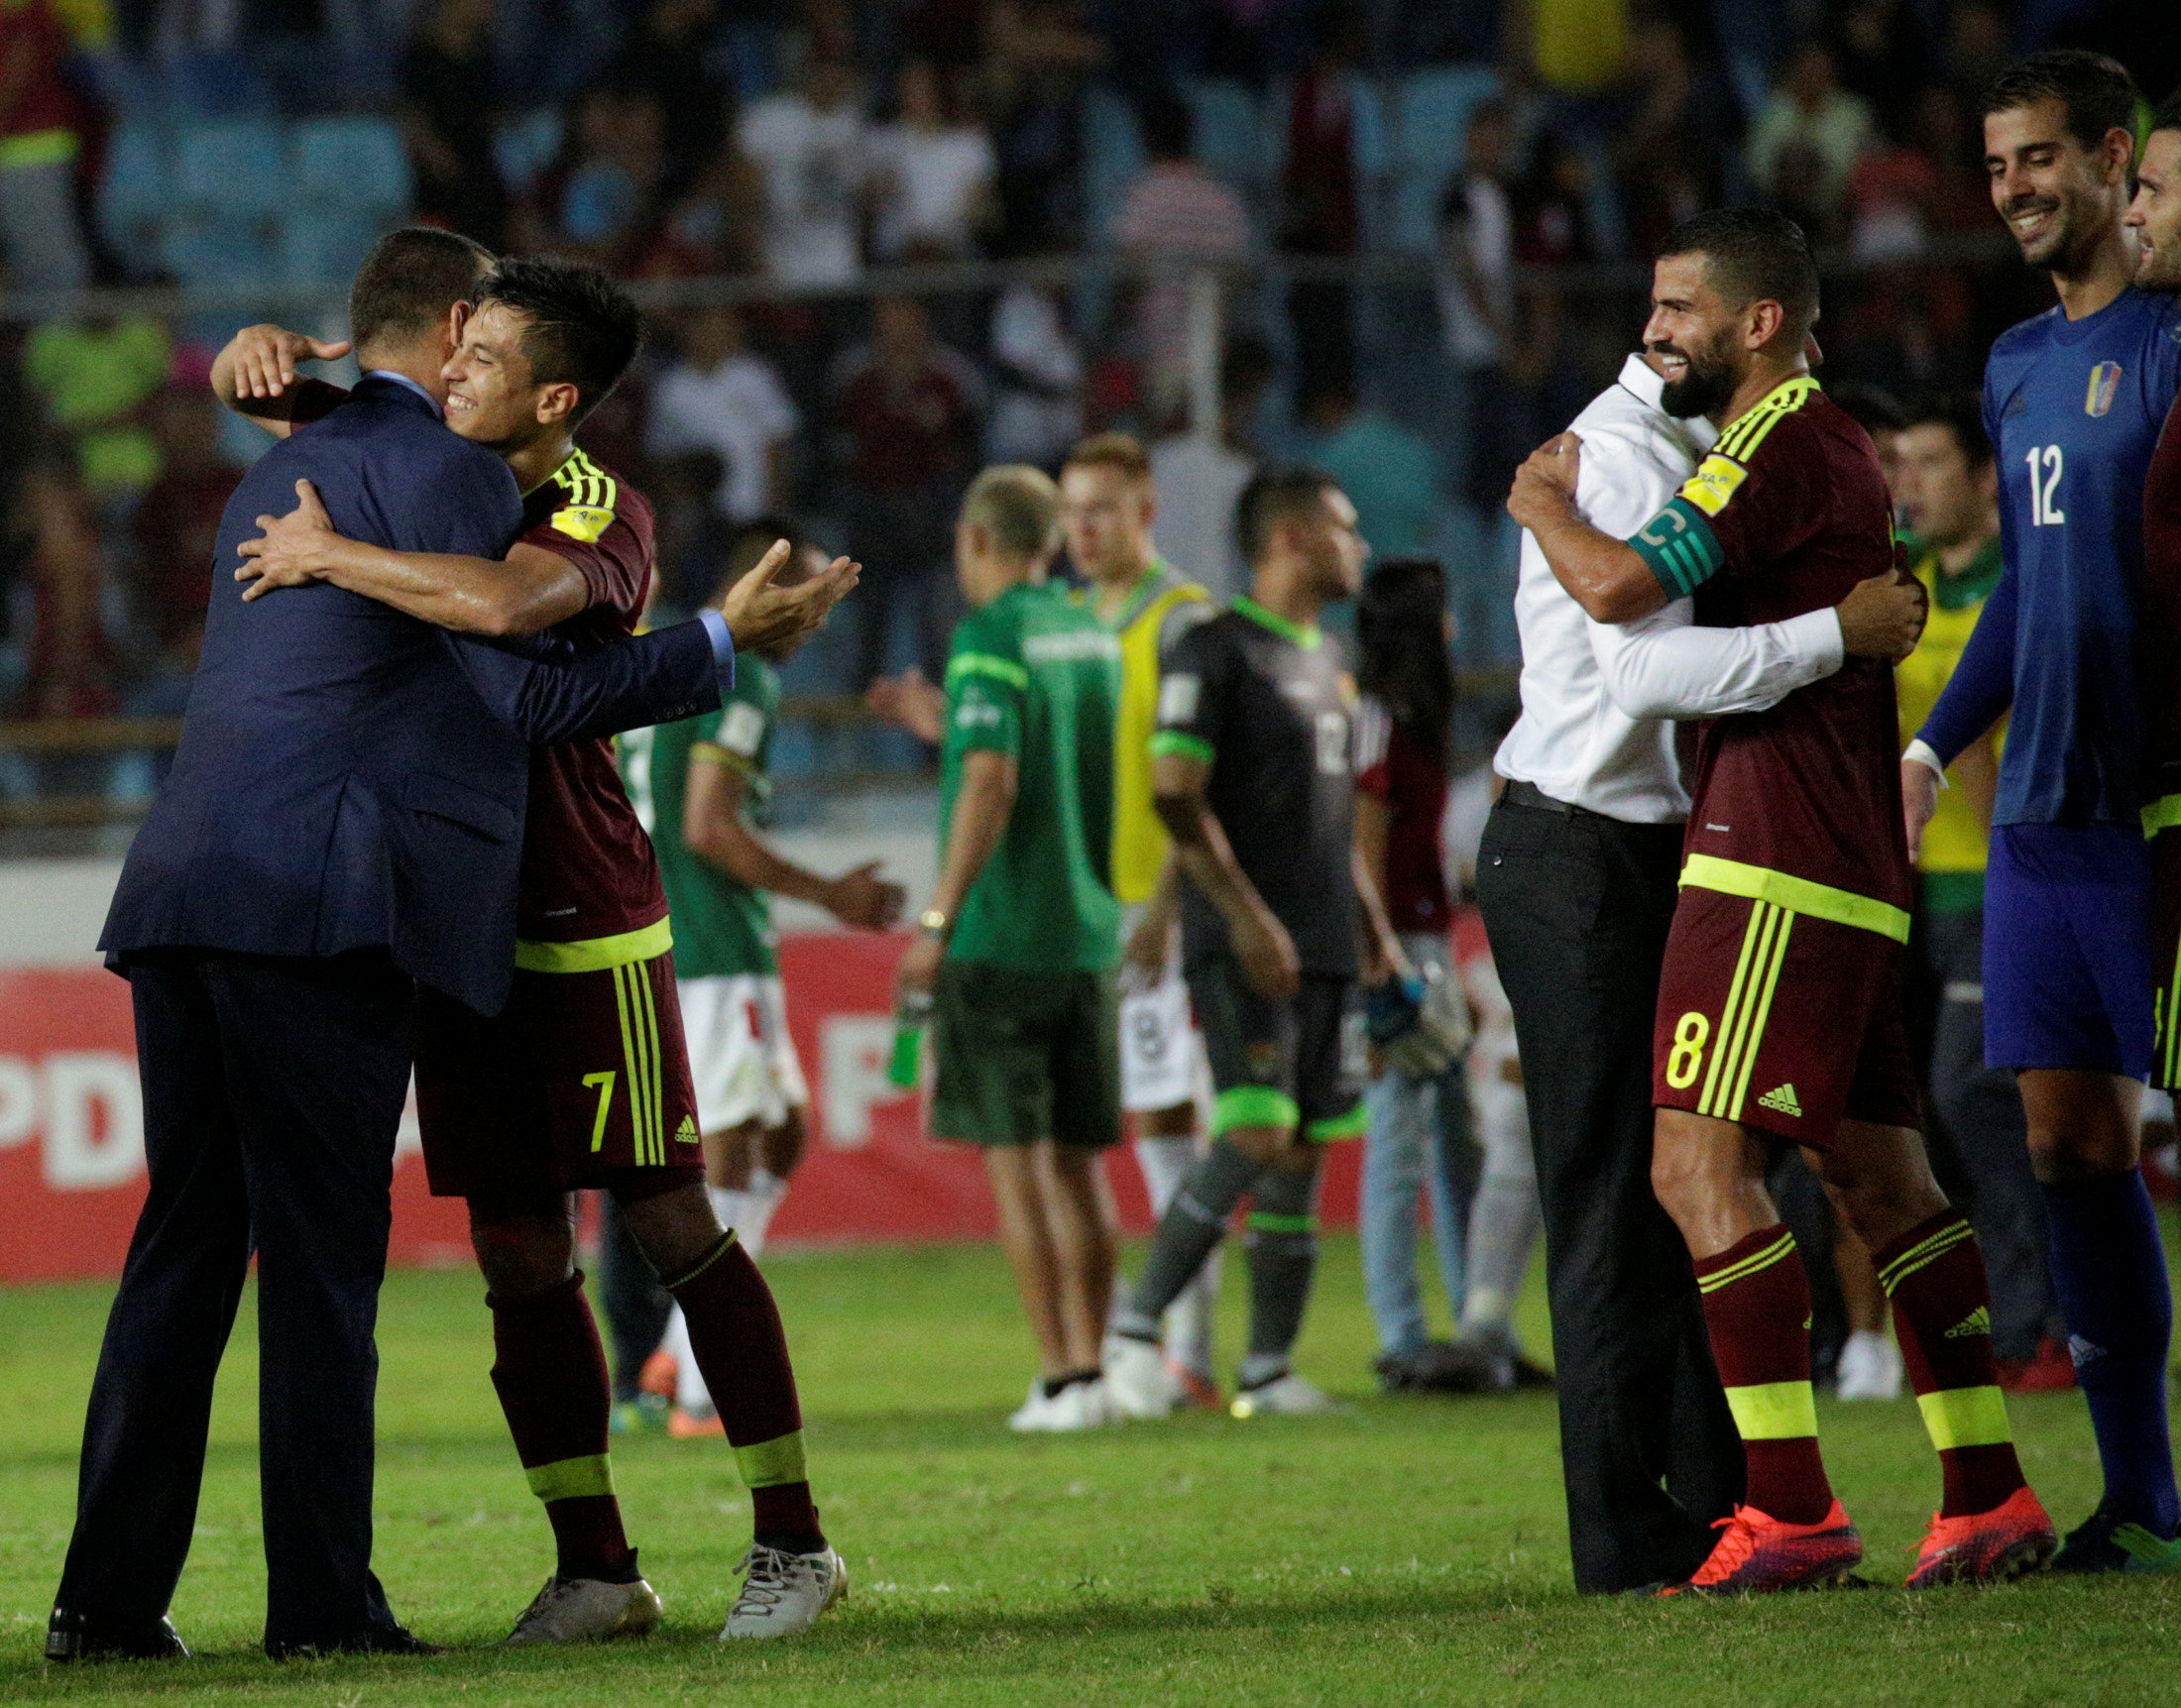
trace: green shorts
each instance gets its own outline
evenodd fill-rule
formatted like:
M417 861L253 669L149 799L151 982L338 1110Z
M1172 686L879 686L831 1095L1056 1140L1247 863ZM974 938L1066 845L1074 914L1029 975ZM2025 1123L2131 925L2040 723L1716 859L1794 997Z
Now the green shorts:
M1063 1145L1103 1148L1121 1138L1116 989L1111 972L1027 970L970 962L944 962L936 983L932 1027L936 1074L930 1122L938 1137L992 1147L1019 1146L1049 1138Z

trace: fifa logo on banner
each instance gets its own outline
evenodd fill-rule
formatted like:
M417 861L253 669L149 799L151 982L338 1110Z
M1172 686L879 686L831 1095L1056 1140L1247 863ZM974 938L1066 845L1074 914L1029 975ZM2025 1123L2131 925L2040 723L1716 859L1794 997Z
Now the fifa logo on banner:
M2119 363L2103 362L2096 365L2090 372L2085 404L2086 414L2095 417L2103 416L2109 412L2115 399L2123 369Z

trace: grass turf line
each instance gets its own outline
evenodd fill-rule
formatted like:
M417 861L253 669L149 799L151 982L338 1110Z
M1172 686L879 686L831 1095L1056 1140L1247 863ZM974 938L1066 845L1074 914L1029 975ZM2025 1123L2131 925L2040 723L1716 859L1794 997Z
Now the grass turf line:
M395 1274L383 1303L377 1564L400 1615L456 1653L424 1660L355 1658L273 1666L255 1653L264 1593L255 1469L255 1351L248 1302L222 1376L197 1538L173 1608L187 1641L223 1659L48 1669L38 1651L70 1517L80 1414L110 1290L86 1285L0 1292L0 1390L12 1400L0 1435L0 1701L465 1705L713 1701L728 1695L773 1703L1411 1702L1722 1705L2127 1703L2171 1700L2181 1581L2130 1579L1906 1595L1893 1589L1704 1605L1580 1601L1570 1593L1550 1399L1381 1401L1371 1396L1369 1332L1352 1239L1330 1238L1298 1364L1357 1409L1323 1420L1186 1419L1072 1437L1015 1439L1001 1427L1030 1371L1029 1347L997 1252L972 1247L782 1256L766 1260L799 1360L819 1501L853 1571L853 1599L803 1641L728 1648L715 1642L747 1529L747 1503L721 1443L622 1439L614 1452L631 1535L667 1604L666 1630L642 1644L517 1654L492 1649L552 1564L546 1526L523 1484L485 1374L492 1354L481 1284L472 1273ZM1937 1496L1937 1468L1908 1402L1820 1408L1830 1465L1869 1545L1871 1575L1896 1579ZM2065 1528L2096 1496L2096 1456L2078 1397L2012 1402L2028 1470ZM1237 1264L1226 1288L1220 1345L1240 1347L1245 1287ZM1544 1343L1535 1280L1525 1327Z

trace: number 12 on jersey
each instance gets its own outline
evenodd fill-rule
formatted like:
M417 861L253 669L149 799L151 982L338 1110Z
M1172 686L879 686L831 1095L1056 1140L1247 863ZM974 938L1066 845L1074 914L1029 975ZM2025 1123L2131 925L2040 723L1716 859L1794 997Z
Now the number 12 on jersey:
M2063 466L2063 455L2060 445L2051 444L2041 447L2032 447L2024 454L2028 469L2032 526L2063 525L2066 519L2064 512L2055 501Z

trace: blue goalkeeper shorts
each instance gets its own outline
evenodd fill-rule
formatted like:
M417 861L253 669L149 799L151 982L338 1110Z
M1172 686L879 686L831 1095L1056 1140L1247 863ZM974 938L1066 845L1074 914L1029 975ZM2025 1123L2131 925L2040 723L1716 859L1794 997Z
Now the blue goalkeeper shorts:
M1984 974L1986 1059L1995 1070L2075 1069L2145 1078L2152 1067L2154 1022L2149 940L2151 869L2147 843L2133 826L2021 824L1994 827L1985 896Z

